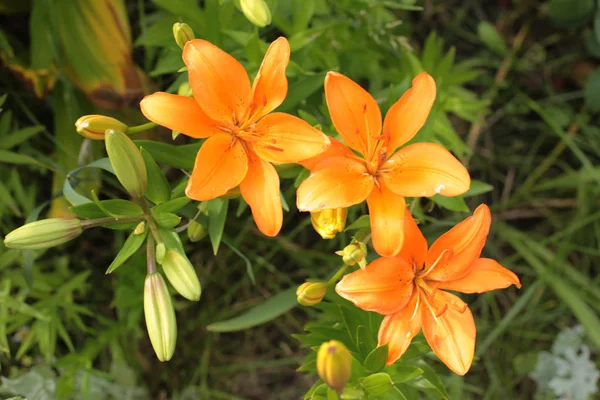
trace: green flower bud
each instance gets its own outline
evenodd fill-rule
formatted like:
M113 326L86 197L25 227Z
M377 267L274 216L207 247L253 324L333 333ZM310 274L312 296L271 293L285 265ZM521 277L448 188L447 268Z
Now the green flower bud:
M106 130L111 129L125 132L128 130L128 126L122 122L114 118L101 115L86 115L79 118L75 123L76 130L80 135L93 140L104 140Z
M179 294L191 301L199 301L201 294L201 286L194 268L186 256L175 250L168 250L162 262L163 271L171 284Z
M272 19L270 10L267 3L263 0L240 0L240 6L242 11L248 20L255 25L259 27L264 27L270 24Z
M18 249L42 249L52 247L64 243L73 239L81 234L83 230L81 221L79 219L57 218L51 218L33 222L25 225L9 233L4 239L4 243L6 247Z
M312 306L320 303L326 294L329 286L327 283L321 282L306 282L299 286L296 292L297 296L297 300L299 304L306 306Z
M183 96L189 97L193 95L192 92L190 84L187 82L183 82L178 88L178 95Z
M351 371L352 357L349 351L344 344L335 340L323 343L320 347L317 354L317 371L322 380L330 387L338 392L342 390L349 380L351 375Z
M390 376L386 373L376 373L364 378L361 382L361 386L365 389L369 396L380 396L390 392L393 388L394 384Z
M173 26L173 35L178 46L183 49L184 45L189 41L195 38L194 32L190 26L184 23L175 23Z
M153 348L159 360L162 362L170 360L174 352L176 343L177 333L177 329L175 313L166 284L162 276L158 273L151 273L146 276L144 292L144 310L147 329Z
M363 269L366 267L367 263L366 257L367 253L367 248L365 244L361 242L354 242L347 246L341 251L338 251L335 253L343 257L343 262L347 265L351 266L357 264Z
M166 254L166 248L165 243L161 242L156 245L155 255L156 259L156 261L160 264L162 264L165 256Z
M107 130L105 137L105 143L107 152L112 166L119 181L126 190L135 198L142 198L147 188L147 172L145 163L142 155L138 148L129 137L120 131L114 130Z
M208 231L207 230L203 225L198 222L194 220L190 222L187 228L187 233L190 240L190 241L194 242L198 242L204 238L208 235Z
M333 239L338 232L342 232L345 228L347 215L347 208L337 208L333 209L327 209L315 212L311 212L311 221L314 228L321 236L324 239Z

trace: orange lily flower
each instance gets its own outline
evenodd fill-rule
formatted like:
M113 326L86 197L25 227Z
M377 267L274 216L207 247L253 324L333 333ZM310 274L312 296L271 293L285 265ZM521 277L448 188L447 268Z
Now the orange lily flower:
M464 293L480 293L508 287L513 284L520 288L521 284L517 276L494 260L480 257L490 227L491 219L489 208L481 204L472 215L438 238L429 249L426 241L409 212L405 210L405 242L400 253L395 257L377 259L365 268L347 275L337 284L336 290L339 295L351 301L361 309L377 312L386 316L380 327L378 337L379 345L389 344L387 365L391 365L402 356L407 349L413 337L423 330L425 338L436 355L455 373L463 375L469 370L474 354L476 330L473 317L467 305L458 297L441 289L456 291Z
M271 163L294 163L317 155L326 150L329 145L328 137L299 118L285 113L270 113L286 99L288 87L285 71L289 62L290 52L289 42L281 36L270 45L252 85L244 67L230 55L207 41L198 39L187 42L183 51L183 59L188 69L189 80L194 98L159 92L145 97L141 103L141 110L149 120L194 138L207 138L198 152L193 170L186 189L186 195L195 200L207 200L218 198L239 185L242 196L249 205L258 228L266 235L275 236L281 228L283 216L280 198L279 176Z
M419 74L413 81L413 85L390 109L383 123L383 135L381 112L374 98L356 83L339 73L329 72L325 80L326 101L334 126L349 148L333 140L330 149L322 155L301 163L311 170L311 174L299 187L297 193L297 206L300 211L318 211L330 208L343 208L358 204L366 199L369 209L372 233L372 242L375 249L381 256L394 256L401 250L403 241L403 223L406 197L429 197L439 193L445 196L457 196L467 191L470 185L470 178L467 170L453 155L440 145L432 143L415 143L396 150L414 137L426 121L436 96L436 85L432 77L426 73ZM350 150L355 150L360 156Z

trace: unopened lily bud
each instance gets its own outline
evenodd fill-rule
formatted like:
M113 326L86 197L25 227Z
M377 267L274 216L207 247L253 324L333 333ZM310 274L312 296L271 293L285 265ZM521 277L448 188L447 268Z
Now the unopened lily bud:
M323 382L333 389L339 392L344 388L350 378L351 372L352 357L349 351L344 344L335 340L323 343L320 347L317 354L317 371Z
M299 304L306 306L313 306L321 302L327 292L329 285L323 282L306 282L299 286L296 292L297 296L297 300Z
M200 223L194 220L189 222L189 224L187 228L187 232L189 239L193 242L197 242L201 240L207 236L208 232L206 228Z
M73 239L81 234L83 230L80 219L68 218L51 218L33 222L25 225L9 233L4 239L4 243L6 247L18 249L42 249L52 247L64 243Z
M128 130L128 126L122 122L114 118L101 115L85 115L78 119L75 124L76 129L79 134L87 138L94 140L104 140L106 130L111 129L125 132Z
M189 97L193 95L192 94L191 88L188 82L183 82L178 88L178 95L183 96Z
M186 256L175 250L168 250L162 262L162 266L168 280L178 293L189 300L194 301L199 301L201 294L201 286L194 268Z
M171 359L175 349L177 333L177 329L175 313L165 281L160 273L151 273L146 276L144 292L144 310L147 329L153 348L159 360L163 362Z
M165 256L166 254L166 248L165 243L161 242L156 245L155 255L156 259L156 261L160 264L162 264Z
M361 269L365 268L367 264L366 256L367 252L367 249L365 244L361 242L355 242L345 247L342 251L337 251L336 254L341 255L345 264L350 266L354 265L358 263Z
M333 239L338 232L342 232L345 228L347 215L347 208L336 208L332 209L326 209L321 211L311 212L311 221L315 231L319 233L323 239Z
M190 26L184 23L175 23L173 26L173 35L178 46L183 49L184 45L189 41L195 38L194 32Z
M394 384L390 376L386 373L376 373L364 378L361 382L361 385L368 394L370 396L380 396L390 392L393 388Z
M268 4L263 0L240 0L240 6L242 11L248 20L255 25L259 27L264 27L270 24L272 19L270 10Z
M117 130L107 130L105 137L105 143L107 152L112 166L119 181L128 192L135 198L142 198L147 188L147 172L145 163L142 155L139 149L129 137L122 132Z
M143 221L139 223L134 230L134 235L139 235L145 233L146 223Z

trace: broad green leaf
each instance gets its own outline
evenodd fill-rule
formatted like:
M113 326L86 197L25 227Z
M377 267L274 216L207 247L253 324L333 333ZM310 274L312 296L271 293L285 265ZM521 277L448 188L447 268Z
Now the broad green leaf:
M152 212L161 213L177 213L192 200L187 197L178 197L158 205L152 208Z
M417 367L408 365L400 365L396 364L390 369L389 373L395 383L401 383L409 381L423 374L424 372L423 370Z
M448 394L443 383L438 375L433 368L428 365L424 360L419 360L416 364L423 372L423 374L406 383L417 388L438 399L448 399Z
M508 52L506 44L504 38L500 35L495 26L487 21L480 21L477 27L477 34L481 42L489 48L489 49L502 56L505 56Z
M152 212L153 219L156 223L158 225L164 228L170 229L173 228L179 224L182 218L172 213L158 213Z
M123 246L113 261L107 269L106 274L110 274L124 263L141 247L145 240L147 236L149 228L147 226L143 233L137 234L133 232L131 233L123 245Z
M439 195L436 195L432 197L431 196L431 200L438 205L444 208L448 209L452 211L463 212L468 212L470 211L464 200L462 196L450 197L443 196Z
M293 308L297 304L296 295L296 287L292 287L270 298L251 309L236 317L228 320L213 323L207 326L208 330L214 332L230 332L248 329L272 320Z
M170 199L171 189L169 184L165 176L160 168L149 153L142 148L140 150L146 166L147 174L147 188L144 196L156 204L164 203Z
M495 188L493 186L484 182L477 180L472 180L471 183L470 187L468 191L461 196L465 197L469 197L478 195L486 193L491 191Z
M135 143L139 146L144 148L153 158L156 162L176 168L187 169L193 169L195 159L201 144L200 142L187 145L174 145L146 140L136 140Z
M70 209L71 211L80 217L86 219L97 219L106 217L110 216L106 212L95 203L93 202L87 202L89 203L84 203L76 206L72 206Z
M370 216L368 215L361 215L360 217L347 227L346 227L344 231L357 230L366 228L370 228Z
M365 359L364 366L366 369L372 373L376 373L381 371L386 365L388 354L388 346L386 343L385 345L376 347L374 350L369 353Z
M284 102L278 109L279 112L291 112L303 101L323 87L325 75L323 73L300 78L291 84L288 93L289 93Z
M208 231L212 246L214 255L217 254L223 233L227 214L229 200L227 199L217 198L208 202Z
M108 200L96 201L95 203L99 208L107 214L116 218L121 217L125 217L132 216L130 217L140 216L144 213L141 207L137 204L127 200L117 199Z

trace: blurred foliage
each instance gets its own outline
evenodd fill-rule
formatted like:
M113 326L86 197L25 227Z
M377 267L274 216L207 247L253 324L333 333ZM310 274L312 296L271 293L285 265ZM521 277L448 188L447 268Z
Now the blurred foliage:
M538 355L551 348L559 332L579 322L591 354L585 365L598 367L599 328L600 168L599 90L600 24L598 3L591 0L501 1L485 6L476 1L268 0L273 23L260 30L250 23L233 0L28 1L0 1L0 57L5 68L0 73L1 106L0 123L0 229L1 235L46 213L49 198L60 199L65 178L80 195L90 196L90 189L98 189L98 175L103 179L101 200L122 198L124 193L111 173L94 167L72 172L96 158L101 150L82 142L72 126L76 118L104 106L128 123L140 123L136 101L149 90L148 75L157 87L174 93L187 78L171 29L174 22L187 22L197 34L233 54L254 75L269 42L282 34L290 40L293 58L288 69L289 96L279 110L297 114L330 134L335 133L327 112L322 88L325 71L337 70L366 86L384 111L406 90L415 74L425 69L438 81L438 97L431 116L416 140L441 142L467 163L476 182L464 198L423 200L412 204L416 216L427 222L425 233L434 238L463 216L457 214L484 201L490 204L497 221L484 252L519 274L524 287L468 299L478 327L477 359L467 377L451 376L417 337L398 365L383 369L407 398L430 397L460 399L531 399L539 389L531 377ZM286 215L281 235L269 240L257 233L245 203L238 199L211 201L209 216L201 212L197 220L208 226L209 238L183 244L204 285L201 303L175 302L179 323L179 346L172 362L161 365L155 358L143 326L142 297L146 258L138 251L111 276L103 275L127 239L127 232L86 232L79 240L53 250L21 252L0 247L0 394L45 398L291 399L310 392L316 400L324 391L317 379L294 371L314 372L314 347L333 338L344 342L357 357L352 386L360 390L368 355L374 350L377 315L356 310L331 292L318 309L293 309L293 296L269 303L307 279L329 278L341 260L332 253L346 246L352 232L344 232L331 241L322 241L311 228L309 215ZM156 160L171 183L173 199L183 195L181 169L190 168L199 145L178 138L179 146L144 140L136 141ZM280 169L284 199L294 212L294 180L302 169ZM355 206L348 214L349 227L365 210ZM180 215L192 219L199 210L189 204ZM254 315L278 319L258 327ZM338 323L349 322L346 331Z

